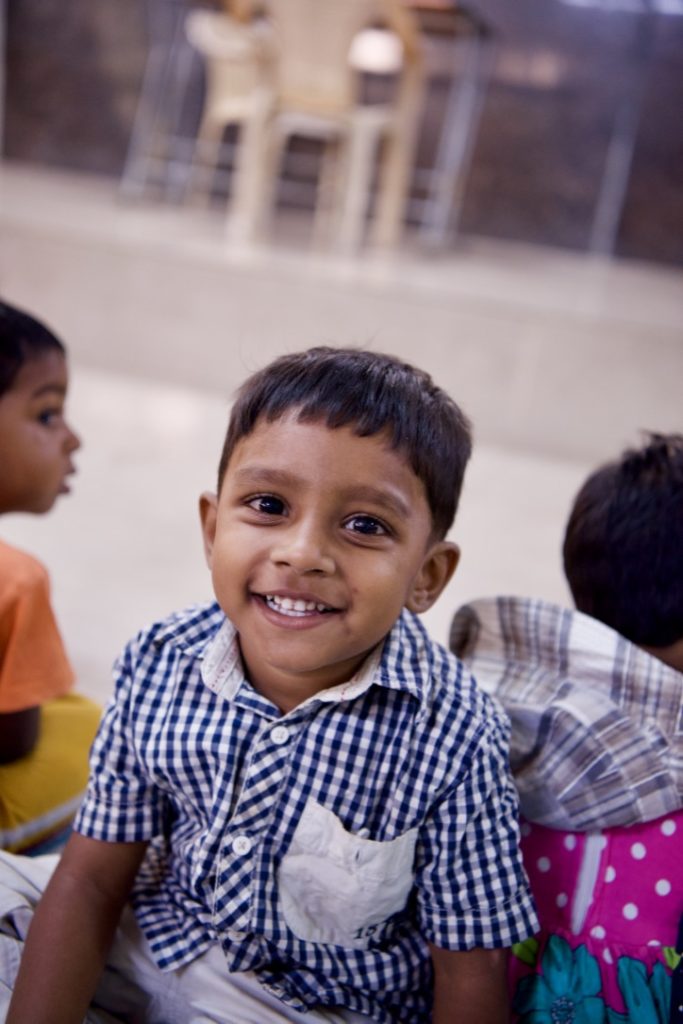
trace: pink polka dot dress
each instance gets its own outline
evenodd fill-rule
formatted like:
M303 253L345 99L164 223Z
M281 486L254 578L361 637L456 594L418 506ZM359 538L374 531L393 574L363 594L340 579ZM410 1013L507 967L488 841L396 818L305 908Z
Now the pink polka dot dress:
M623 1022L631 1024L669 1024L670 975L677 958L674 947L683 904L683 888L680 880L683 861L683 812L678 812L645 824L590 833L565 832L523 822L522 827L522 850L543 931L534 939L514 949L510 963L510 978L516 1022Z
M683 1024L683 722L683 673L590 616L537 599L500 595L471 602L458 610L451 625L450 644L483 688L501 702L511 721L510 760L520 800L522 850L542 930L514 948L510 960L510 997L514 1024Z

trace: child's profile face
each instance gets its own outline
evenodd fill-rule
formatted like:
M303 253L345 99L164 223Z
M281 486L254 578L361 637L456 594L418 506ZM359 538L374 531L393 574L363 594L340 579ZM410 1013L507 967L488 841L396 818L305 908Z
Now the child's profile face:
M202 495L201 510L206 552L217 599L236 628L247 673L253 685L284 711L323 689L349 679L369 652L387 635L404 605L419 613L431 606L455 568L458 550L450 543L433 541L431 516L423 485L401 453L391 449L385 436L358 437L347 427L332 429L318 422L300 422L291 414L273 422L259 421L252 433L238 441L228 465L219 497Z
M72 456L81 443L65 420L64 409L67 387L67 371L65 359L59 351L50 350L23 363L9 391L0 396L0 512L21 511L39 513L48 511L60 494L68 493L67 477L75 471Z

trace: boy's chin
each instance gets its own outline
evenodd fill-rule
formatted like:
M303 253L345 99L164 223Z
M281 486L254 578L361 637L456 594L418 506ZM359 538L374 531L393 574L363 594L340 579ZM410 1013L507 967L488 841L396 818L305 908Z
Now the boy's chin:
M46 514L54 508L58 501L59 497L63 494L69 494L70 491L60 491L58 493L38 499L28 507L17 511L26 511L38 515Z

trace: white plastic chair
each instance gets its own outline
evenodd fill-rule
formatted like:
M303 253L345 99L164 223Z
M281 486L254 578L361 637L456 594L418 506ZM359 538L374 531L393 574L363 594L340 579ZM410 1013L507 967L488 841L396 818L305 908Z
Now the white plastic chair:
M417 27L400 0L268 0L267 7L273 26L275 49L275 104L273 120L268 123L269 155L265 170L262 214L268 210L286 139L297 134L322 138L326 145L316 213L317 233L332 221L332 239L341 249L352 250L361 243L376 155L383 140L386 150L381 175L372 241L389 246L399 239L410 178L422 95ZM397 34L385 42L382 70L399 74L394 102L384 105L362 105L358 96L358 71L379 69L369 63L368 45L374 40L359 33L381 20Z
M197 8L187 14L185 25L187 38L205 60L206 86L202 115L196 141L193 180L197 178L197 163L200 156L206 174L216 167L221 139L226 127L233 124L239 125L240 133L234 169L234 185L231 191L232 227L235 235L248 235L259 212L253 207L261 201L263 187L253 170L264 164L263 148L266 123L272 114L275 97L272 78L272 47L268 27L262 22L243 22L219 11Z

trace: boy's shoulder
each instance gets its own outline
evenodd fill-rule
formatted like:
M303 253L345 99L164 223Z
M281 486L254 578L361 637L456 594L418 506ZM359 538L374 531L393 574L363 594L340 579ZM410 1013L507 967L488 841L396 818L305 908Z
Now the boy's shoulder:
M382 669L387 675L408 683L407 688L412 687L422 706L423 714L433 721L457 721L476 731L486 727L495 729L505 736L509 730L508 718L499 702L484 690L461 660L444 646L431 637L418 616L404 610L388 639L382 660Z
M201 653L217 632L225 620L225 615L215 600L202 603L197 603L175 611L163 618L154 621L141 629L127 644L126 650L136 652L166 648L185 653Z
M432 786L437 790L456 784L472 771L476 774L482 771L492 778L496 771L506 771L510 730L509 720L501 705L481 688L463 662L430 636L418 616L404 610L387 639L380 666L383 686L412 695L412 713L405 717L410 708L403 696L398 697L403 710L403 733L410 736L411 752L415 765L428 763ZM386 704L393 701L392 697L380 698Z
M0 540L0 602L4 605L17 599L21 594L41 588L47 589L49 577L46 569L40 561L30 554L5 542Z
M176 687L168 685L170 680L179 678L178 673L185 675L187 669L192 668L188 677L196 686L199 677L194 669L200 666L207 650L227 619L215 601L191 605L152 622L141 629L126 643L116 659L114 666L115 689L116 699L125 703L140 700L169 700Z

